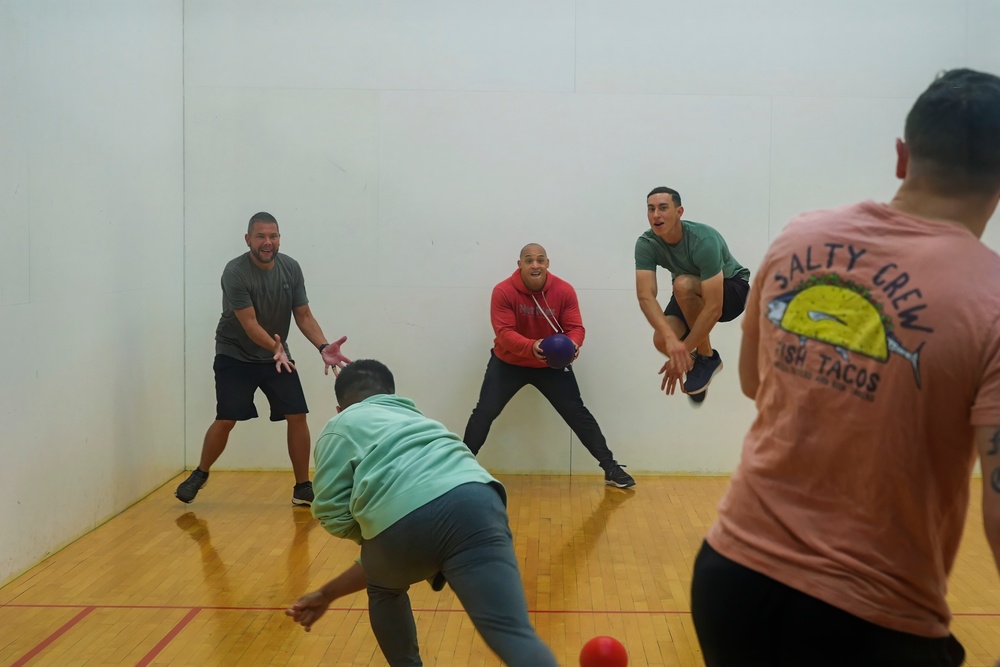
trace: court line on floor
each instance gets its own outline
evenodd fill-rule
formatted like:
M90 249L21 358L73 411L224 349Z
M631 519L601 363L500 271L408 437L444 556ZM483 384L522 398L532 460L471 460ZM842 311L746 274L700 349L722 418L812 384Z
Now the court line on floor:
M11 667L22 667L48 647L90 614L98 609L135 609L180 610L189 610L134 667L147 667L183 630L202 610L241 611L258 611L273 612L284 611L284 607L195 606L173 605L84 605L62 604L21 604L17 603L0 605L0 609L9 607L16 608L63 609L84 607L79 613L12 664ZM534 614L581 614L654 615L690 615L690 611L670 610L635 610L631 611L619 610L528 610ZM413 612L434 613L465 613L464 609L452 609L416 608ZM1000 613L954 613L953 616L964 617L982 617L987 618L1000 617ZM367 607L330 608L328 612L366 611Z
M190 622L201 610L201 608L193 608L136 664L136 667L145 667L151 663L159 654Z
M98 608L95 606L86 606L82 611L42 641L27 653L11 665L11 667L21 667L45 649L87 616Z
M16 608L85 608L90 610L107 609L194 610L269 611L284 611L286 607L192 605L123 605L71 603L55 604L21 603L0 604L0 610L7 607ZM583 615L598 614L643 615L690 615L690 610L571 610L552 610L529 609L529 613L538 614L579 614ZM952 617L981 618L1000 618L1000 612L952 612ZM465 613L465 609L413 608L412 612L429 613ZM366 607L329 607L328 612L368 611Z

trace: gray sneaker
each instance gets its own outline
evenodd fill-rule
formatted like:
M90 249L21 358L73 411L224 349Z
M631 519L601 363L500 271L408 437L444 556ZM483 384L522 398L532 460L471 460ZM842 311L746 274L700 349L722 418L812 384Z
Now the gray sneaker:
M189 477L178 486L175 492L175 497L185 503L191 503L196 496L199 490L204 487L207 482L209 474L197 468L189 474Z

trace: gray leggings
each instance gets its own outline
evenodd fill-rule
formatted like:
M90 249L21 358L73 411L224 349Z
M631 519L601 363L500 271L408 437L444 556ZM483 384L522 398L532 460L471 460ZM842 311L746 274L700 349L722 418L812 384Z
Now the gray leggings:
M381 650L392 667L422 666L417 643L417 634L407 591L410 585L430 578L441 571L486 643L507 665L548 667L557 665L553 654L537 635L530 622L505 508L498 491L487 484L467 482L407 515L362 546L361 561L368 583L370 622Z

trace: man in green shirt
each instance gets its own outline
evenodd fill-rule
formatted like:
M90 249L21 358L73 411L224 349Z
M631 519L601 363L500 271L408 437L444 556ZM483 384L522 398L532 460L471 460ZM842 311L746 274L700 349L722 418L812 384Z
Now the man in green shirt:
M749 290L749 271L735 260L721 234L710 226L681 219L684 211L679 193L671 188L657 186L647 195L647 212L650 228L639 237L635 245L636 291L641 309L654 330L654 347L669 358L659 372L665 376L661 385L667 394L672 394L678 381L687 373L681 389L695 402L701 402L713 377L722 369L721 356L711 346L709 335L716 323L733 320L743 312ZM662 312L657 299L656 267L662 267L671 272L672 295L666 308Z

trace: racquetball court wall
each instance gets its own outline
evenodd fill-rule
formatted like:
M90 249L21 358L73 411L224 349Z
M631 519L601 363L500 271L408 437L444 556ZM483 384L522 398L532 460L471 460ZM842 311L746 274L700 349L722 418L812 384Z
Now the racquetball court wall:
M737 388L739 323L721 325L711 338L728 365L701 408L659 393L659 358L634 294L633 243L646 228L645 193L658 184L680 189L688 218L718 227L738 259L754 272L769 241L796 212L866 199L889 200L895 189L893 144L912 101L940 70L964 65L1000 73L1000 0L824 0L763 2L674 0L341 1L215 0L0 0L0 569L1 584L197 463L203 433L214 416L213 337L221 302L219 278L224 263L244 251L245 222L257 210L271 211L281 223L282 250L303 264L312 309L329 338L348 335L347 356L381 358L396 374L398 391L459 434L475 402L492 342L488 305L492 286L514 270L519 248L532 241L547 247L553 272L576 286L589 336L575 367L583 395L629 472L727 474L738 461L741 439L755 412ZM547 403L529 387L498 418L480 460L495 471L594 474L597 466ZM283 425L260 420L237 428L218 469L287 469ZM306 389L314 437L334 411L332 381L297 330L289 340ZM1000 248L996 225L984 239Z

